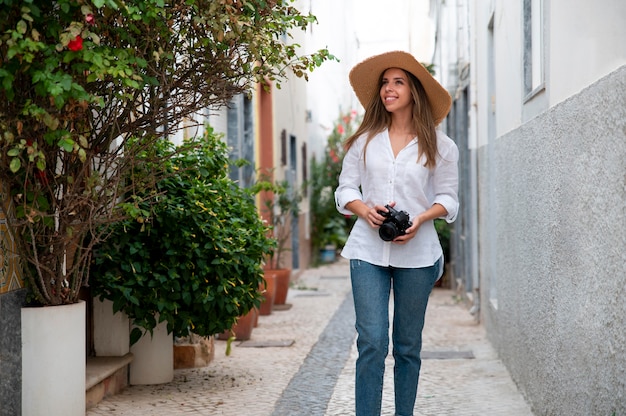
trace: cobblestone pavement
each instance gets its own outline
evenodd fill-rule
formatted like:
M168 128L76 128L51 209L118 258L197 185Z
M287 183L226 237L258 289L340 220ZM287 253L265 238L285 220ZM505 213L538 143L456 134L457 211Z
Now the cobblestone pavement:
M287 301L291 308L260 317L250 341L234 343L231 355L225 356L225 341L216 341L215 359L208 367L188 370L176 370L173 383L153 386L130 386L118 395L108 398L87 412L87 416L106 415L147 415L310 416L348 416L354 414L354 367L356 358L353 305L350 293L349 264L342 259L333 264L303 271L291 287ZM428 308L424 333L422 371L414 416L533 416L531 411L487 340L483 329L457 300L453 291L435 288ZM383 415L393 415L393 357L388 357L383 402Z

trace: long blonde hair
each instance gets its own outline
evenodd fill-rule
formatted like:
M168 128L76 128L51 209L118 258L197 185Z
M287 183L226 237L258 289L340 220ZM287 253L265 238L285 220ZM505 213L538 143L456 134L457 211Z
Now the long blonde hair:
M410 81L409 86L413 98L412 115L412 133L417 136L418 144L418 160L424 155L426 160L424 166L430 169L435 168L437 153L437 139L434 120L429 102L425 91L419 80L411 73L402 69ZM369 143L373 137L391 125L391 114L385 109L379 93L373 95L366 109L363 120L354 134L345 140L344 146L347 151L361 135L367 133L367 137L364 154ZM378 92L382 86L383 71L379 77Z

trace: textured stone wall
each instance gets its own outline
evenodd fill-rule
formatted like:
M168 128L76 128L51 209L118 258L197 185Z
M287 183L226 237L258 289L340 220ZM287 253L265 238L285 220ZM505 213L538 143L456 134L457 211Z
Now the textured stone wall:
M23 305L25 297L25 289L13 291L5 294L0 294L0 416L17 416L21 415L21 375L22 371L21 362L21 306Z
M6 213L0 209L0 416L19 416L21 412L21 318L20 311L25 299L24 281L21 276L18 259L15 253L15 243L12 235L9 231ZM5 200L8 196L0 188L0 199ZM7 214L12 216L12 211Z
M482 314L490 336L512 375L537 415L626 415L626 242L626 65L579 93L479 150L479 207Z

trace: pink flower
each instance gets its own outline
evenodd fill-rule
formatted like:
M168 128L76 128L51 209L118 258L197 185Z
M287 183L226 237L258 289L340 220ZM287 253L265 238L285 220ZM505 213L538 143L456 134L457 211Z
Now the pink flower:
M345 130L343 126L344 125L339 125L337 128L337 130L340 135L344 134Z
M85 18L86 23L92 26L95 25L95 18L93 14L90 13L86 15Z
M81 50L83 47L83 40L81 36L77 36L75 39L71 40L68 44L68 49L75 52Z

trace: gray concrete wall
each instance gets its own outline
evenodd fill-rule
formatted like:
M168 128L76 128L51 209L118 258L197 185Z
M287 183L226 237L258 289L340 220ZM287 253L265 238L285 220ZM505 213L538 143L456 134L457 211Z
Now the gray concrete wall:
M491 339L514 379L537 415L580 415L611 416L626 415L626 65L570 98L479 150L479 210L482 316Z
M22 369L21 360L22 356L21 351L21 308L25 301L26 290L22 289L0 295L0 416L17 416L21 415L21 377Z

